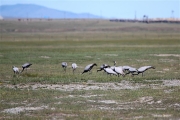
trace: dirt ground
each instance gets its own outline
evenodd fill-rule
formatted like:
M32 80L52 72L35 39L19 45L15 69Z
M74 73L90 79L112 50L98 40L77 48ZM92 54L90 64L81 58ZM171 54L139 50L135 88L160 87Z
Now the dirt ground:
M27 84L7 85L4 85L4 87L13 88L17 88L24 89L31 88L32 90L41 89L57 90L66 91L83 90L117 90L128 89L133 90L141 88L149 88L156 89L161 88L168 86L168 87L175 86L180 86L180 80L153 80L153 82L162 82L162 83L155 84L150 82L152 81L148 80L146 81L150 83L148 84L139 83L135 83L128 81L126 81L124 80L118 83L111 82L105 83L97 83L92 80L88 80L88 82L86 83L81 83L63 84L39 84L35 83Z

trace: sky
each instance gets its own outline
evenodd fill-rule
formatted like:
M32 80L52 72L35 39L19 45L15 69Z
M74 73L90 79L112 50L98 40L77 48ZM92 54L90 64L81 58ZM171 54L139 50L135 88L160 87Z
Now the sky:
M89 13L93 14L107 18L117 18L132 19L136 18L138 19L142 19L144 14L150 18L180 18L180 0L0 0L0 5L4 5L25 4L35 4L44 6L50 8L77 13Z

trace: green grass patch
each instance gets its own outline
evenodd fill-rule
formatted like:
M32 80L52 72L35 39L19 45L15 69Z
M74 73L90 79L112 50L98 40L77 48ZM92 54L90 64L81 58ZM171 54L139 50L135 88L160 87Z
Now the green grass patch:
M1 70L0 75L0 119L67 119L71 120L78 119L115 119L162 119L167 118L174 119L179 118L179 103L180 99L179 92L179 86L175 87L161 87L162 80L180 80L179 60L180 56L180 32L178 24L166 24L162 23L158 24L130 23L109 22L108 20L54 20L52 21L33 21L29 22L7 21L0 21L0 66ZM53 90L41 88L35 89L31 88L35 84L61 85L78 84L86 84L91 87L93 85L90 81L94 83L113 83L117 85L123 81L129 82L133 84L154 85L155 89L150 86L146 88L142 88L133 90L128 89L116 90L111 89L105 90L77 90L71 91ZM152 69L145 72L144 77L140 75L133 77L129 75L122 77L112 76L106 75L103 71L97 72L96 70L104 63L112 65L114 60L117 61L117 66L127 65L138 68L147 65L151 65L156 67L156 69ZM32 66L19 75L13 75L12 66L15 66L22 70L22 63L31 62ZM91 73L86 73L81 75L86 65L97 62L98 66L93 68ZM10 110L20 107L24 110L17 114L2 112L5 110ZM69 64L65 73L60 63L65 61ZM73 75L71 64L75 62L79 66ZM43 106L47 106L43 109L37 110L28 110L32 107L37 108ZM24 88L18 87L19 85L28 87ZM155 88L157 84L161 88ZM8 85L13 86L8 89Z

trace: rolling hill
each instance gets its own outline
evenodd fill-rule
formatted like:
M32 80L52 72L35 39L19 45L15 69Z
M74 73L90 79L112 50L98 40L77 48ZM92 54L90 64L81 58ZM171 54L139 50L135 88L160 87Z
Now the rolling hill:
M95 15L88 13L81 13L79 14L67 11L63 11L49 8L43 6L32 4L17 4L15 5L4 5L0 6L0 15L4 18L53 18L51 19L56 18L54 19L59 18L100 18L100 16Z

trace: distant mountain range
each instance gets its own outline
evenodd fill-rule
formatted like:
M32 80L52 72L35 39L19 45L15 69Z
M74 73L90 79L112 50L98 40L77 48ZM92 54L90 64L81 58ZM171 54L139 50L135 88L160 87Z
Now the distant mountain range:
M67 11L63 11L49 8L43 6L32 4L18 4L14 5L4 5L0 6L0 16L2 16L4 18L49 18L53 19L64 18L101 18L101 16L94 15L89 13L81 13L79 14Z

